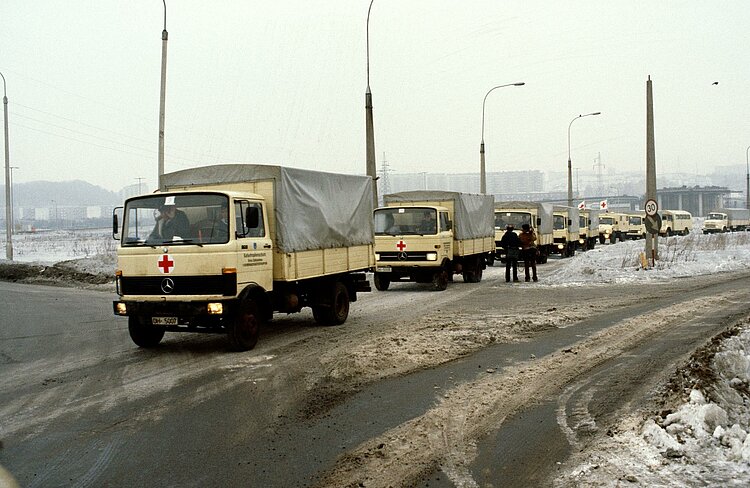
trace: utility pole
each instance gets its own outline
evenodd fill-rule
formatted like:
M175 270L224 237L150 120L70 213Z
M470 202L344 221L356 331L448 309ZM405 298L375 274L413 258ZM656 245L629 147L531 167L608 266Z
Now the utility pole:
M652 87L652 82L649 74L646 86L646 109L647 113L646 128L646 201L650 200L657 201L656 188L656 170L655 151L654 128L653 98ZM646 236L645 248L646 258L656 260L658 259L658 231L655 235L648 232Z

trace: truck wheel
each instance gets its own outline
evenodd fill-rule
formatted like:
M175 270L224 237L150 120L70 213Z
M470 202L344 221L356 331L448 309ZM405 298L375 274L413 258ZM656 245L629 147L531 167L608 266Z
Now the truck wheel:
M253 300L241 300L239 307L228 328L228 336L231 349L235 351L245 351L253 349L257 343L259 335L260 325L260 318L257 305Z
M375 272L373 279L375 287L378 291L387 291L391 282L390 276L384 273Z
M493 253L489 254L488 254L486 258L486 265L490 267L494 265L495 258Z
M339 325L344 323L348 317L350 303L349 296L346 286L337 280L333 287L333 294L330 306L322 306L320 305L312 307L314 318L318 324L325 325Z
M481 281L482 269L480 261L481 257L477 257L471 259L465 266L465 270L462 274L464 282L471 283L477 283Z
M156 326L151 326L145 323L146 317L129 316L128 323L129 334L133 342L138 346L144 348L152 348L158 345L166 332L164 330Z
M599 237L599 243L601 244L605 244L605 238L603 235Z
M448 275L446 270L442 269L433 274L432 281L433 291L443 291L447 289L448 279Z
M616 241L616 236L615 234L611 234L610 237L610 244L614 244Z

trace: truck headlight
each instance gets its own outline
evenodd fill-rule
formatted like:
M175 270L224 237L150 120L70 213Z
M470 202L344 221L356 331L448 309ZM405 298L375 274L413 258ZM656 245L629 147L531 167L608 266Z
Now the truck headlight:
M580 237L578 242L581 244L584 244L585 243L585 239L581 238Z
M223 304L220 302L212 302L207 304L207 310L208 314L213 315L219 315L223 314Z
M605 238L607 238L611 235L610 234L609 232L605 232L604 234Z
M559 250L563 250L565 247L565 245L561 243L557 245L557 246Z
M379 261L380 259L380 253L375 253L375 257L376 261Z
M121 315L123 316L127 315L127 307L125 303L123 302L119 302L115 304L115 312L117 315Z
M432 252L428 252L427 254L426 252L426 260L429 261L437 261L437 253Z

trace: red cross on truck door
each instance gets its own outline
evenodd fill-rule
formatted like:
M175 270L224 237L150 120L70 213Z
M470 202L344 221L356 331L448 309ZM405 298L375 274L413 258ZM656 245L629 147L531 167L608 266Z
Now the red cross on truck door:
M396 245L396 247L400 250L398 251L402 251L407 247L403 240L400 240Z
M157 264L162 274L169 274L174 267L174 262L169 254L162 255Z

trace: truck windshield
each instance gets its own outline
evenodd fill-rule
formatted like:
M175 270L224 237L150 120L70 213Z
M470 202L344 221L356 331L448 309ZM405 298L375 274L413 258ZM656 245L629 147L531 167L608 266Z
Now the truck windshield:
M599 219L599 223L605 225L613 225L614 223L614 219L611 217L600 217Z
M517 212L495 211L495 229L505 230L508 225L512 225L516 229L521 229L523 224L532 224L531 218L531 214L527 212Z
M433 235L437 233L437 214L436 209L415 207L397 207L391 208L379 209L374 212L374 219L375 235Z
M707 217L705 218L708 220L722 220L726 218L727 217L723 214L719 213L709 213Z
M633 216L629 217L629 224L632 225L641 225L642 223L642 217L638 216Z
M580 215L579 218L579 228L583 228L587 227L588 223L587 222L586 216Z
M565 217L561 215L553 215L553 229L556 230L566 229L565 222Z
M135 198L126 202L123 217L122 246L157 245L165 245L212 244L225 243L229 241L228 199L226 195L211 193L197 193L185 194L176 193L172 194L158 194Z

